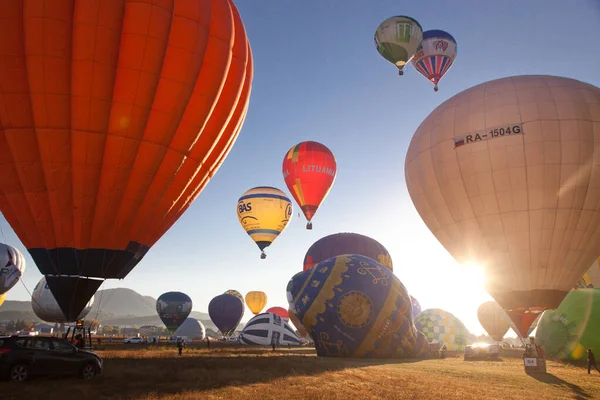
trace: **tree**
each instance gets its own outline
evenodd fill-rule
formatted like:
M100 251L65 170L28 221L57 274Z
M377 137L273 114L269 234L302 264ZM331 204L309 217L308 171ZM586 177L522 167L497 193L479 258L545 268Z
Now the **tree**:
M91 331L97 331L100 325L100 323L98 320L94 319L91 319L86 321L86 325L90 328Z
M26 327L26 326L25 322L19 319L18 319L15 325L15 330L17 331L21 331L25 329Z

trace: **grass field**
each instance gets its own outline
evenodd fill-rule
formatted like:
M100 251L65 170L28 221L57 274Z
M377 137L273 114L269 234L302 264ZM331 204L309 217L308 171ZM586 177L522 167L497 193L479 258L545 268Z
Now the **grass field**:
M104 374L89 382L73 378L55 379L37 379L24 383L0 382L0 398L4 400L13 399L87 399L142 399L146 400L169 399L183 400L194 399L242 399L246 400L279 399L485 399L600 399L600 374L596 372L589 376L584 368L548 361L548 375L525 375L520 358L505 358L500 361L464 362L461 357L415 361L317 358L313 349L283 349L275 351L253 348L215 348L185 349L182 357L178 356L175 348L138 348L134 346L118 346L98 352L105 359Z

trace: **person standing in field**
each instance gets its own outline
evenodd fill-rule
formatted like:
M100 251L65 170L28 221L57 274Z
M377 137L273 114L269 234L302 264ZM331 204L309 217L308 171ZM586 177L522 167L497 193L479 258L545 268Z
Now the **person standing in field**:
M179 339L177 346L178 348L178 352L179 356L182 356L182 351L184 346L183 339Z
M594 367L599 373L600 371L596 364L595 357L593 353L591 348L587 350L588 373L589 375L591 372L591 368Z
M207 349L210 349L210 340L208 336L206 338L207 345Z

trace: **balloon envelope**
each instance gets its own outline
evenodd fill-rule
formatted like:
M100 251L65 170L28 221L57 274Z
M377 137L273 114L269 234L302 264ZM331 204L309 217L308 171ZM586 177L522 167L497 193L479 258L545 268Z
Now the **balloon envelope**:
M412 296L410 296L411 300L412 310L413 321L416 317L416 316L420 314L422 310L421 306L417 299L416 299Z
M378 262L393 271L393 265L391 257L386 248L379 242L367 236L355 233L336 233L322 238L315 242L308 250L304 258L304 271L319 263L329 258L344 254L359 254L370 258Z
M6 244L0 243L0 295L5 293L17 284L25 270L25 259L19 250Z
M209 316L215 325L224 336L226 336L234 332L240 321L243 316L244 310L243 303L236 296L229 294L222 294L212 299L209 304Z
M596 259L592 265L584 275L579 279L573 289L592 288L600 288L600 265L599 261L600 259Z
M297 330L298 336L302 338L305 338L308 334L306 330L299 320L295 313L288 309L289 320L293 323Z
M246 304L253 314L255 315L259 314L266 305L268 299L266 293L259 291L251 291L246 294L245 301L246 299Z
M413 325L410 303L410 296L400 281L388 269L372 259L359 255L341 255L321 262L309 270L296 274L289 282L287 288L287 296L291 311L295 313L315 343L318 356L359 357L407 357L419 354L425 346L418 347L418 335Z
M288 322L289 321L289 317L288 312L285 308L281 307L272 307L266 310L267 313L272 313L281 317L284 321Z
M284 157L282 168L283 176L287 186L302 211L308 222L307 229L311 229L312 226L311 221L317 210L327 195L334 182L337 171L337 166L335 158L332 152L327 147L320 143L312 141L306 141L298 144L289 150Z
M159 297L156 302L156 310L160 318L170 332L173 333L184 322L191 312L193 305L191 298L186 294L179 292L166 292Z
M255 316L246 324L239 338L241 344L268 346L274 344L277 346L288 346L286 345L298 346L302 343L299 338L289 324L278 315L270 312L266 312Z
M496 341L501 341L504 336L510 328L509 318L497 302L493 301L487 301L480 305L477 312L479 322L489 335Z
M251 51L241 19L231 0L210 0L190 3L189 8L176 1L154 2L114 1L98 2L72 0L55 2L50 6L44 2L0 1L0 36L9 43L0 59L0 95L2 106L0 137L0 210L28 250L43 275L56 275L46 280L67 319L75 319L102 283L100 279L123 279L140 262L149 249L178 219L200 193L226 157L237 137L247 112L253 69Z
M422 26L413 18L405 16L395 16L387 19L378 26L374 38L375 46L380 55L393 64L397 66L401 72L403 67L411 60L423 38Z
M568 359L577 360L587 359L587 348L593 349L596 353L600 346L600 289L583 289L570 292L556 310L548 310L543 313L538 325L535 337L536 341L543 349L546 355L564 360Z
M226 294L230 294L236 296L238 298L244 303L244 298L240 292L236 290L228 290L224 293Z
M8 294L4 293L0 295L0 305L1 307L4 302L6 298L6 295Z
M467 329L461 321L452 314L440 309L427 309L419 314L414 323L417 330L424 333L427 338L430 342L438 342L441 346L446 345L449 351L462 351L467 344L467 340L469 333Z
M486 277L485 288L514 321L522 335L542 310L556 308L569 291L594 261L600 251L600 210L597 206L600 196L600 191L587 189L600 185L600 176L593 166L595 134L594 124L600 123L600 113L594 112L600 102L600 88L575 80L552 76L515 76L487 82L461 92L437 107L421 124L412 138L406 158L405 173L409 193L416 208L425 223L441 243L458 262L480 264L485 270Z
M88 315L91 310L94 300L94 295L89 301L81 312L74 318L70 318L66 317L56 300L47 283L45 277L43 277L34 288L32 295L31 305L34 313L43 321L57 323L68 323L83 319Z
M271 187L262 186L253 188L244 193L237 202L237 210L238 220L246 232L257 245L262 253L261 258L265 258L266 256L263 250L274 242L281 232L285 229L292 217L293 211L291 201L283 192L278 189Z
M416 51L416 53L411 62L415 69L436 86L433 87L437 90L437 85L444 75L451 67L457 55L457 45L455 39L447 32L440 30L430 30L423 33L423 39Z
M191 339L202 340L205 338L205 328L201 321L194 318L186 318L185 320L177 329L173 334L173 336L180 337L186 337Z

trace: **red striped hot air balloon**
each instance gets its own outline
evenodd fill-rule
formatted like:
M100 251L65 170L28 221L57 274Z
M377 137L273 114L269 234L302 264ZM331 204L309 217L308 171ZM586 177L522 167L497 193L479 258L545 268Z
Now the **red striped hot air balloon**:
M336 176L337 168L335 157L327 147L320 143L312 141L306 141L298 144L290 149L286 154L283 161L282 170L286 184L292 195L301 209L307 220L307 229L312 229L312 219L318 208L325 198L331 188Z
M76 319L104 279L122 279L136 266L149 249L177 220L199 194L217 170L234 143L246 115L251 87L253 66L251 52L242 21L231 0L182 1L170 0L67 0L45 1L2 0L0 4L0 158L0 210L30 253L68 320Z

